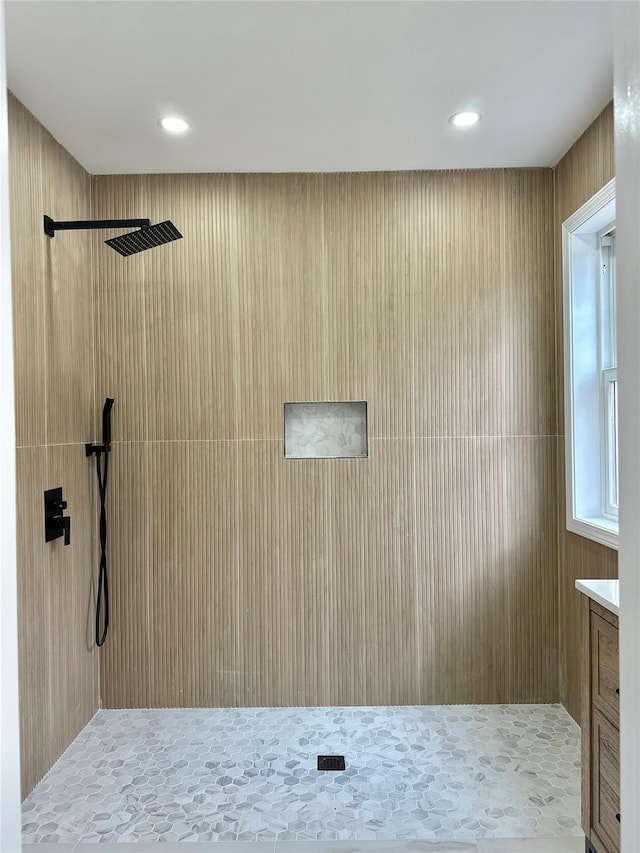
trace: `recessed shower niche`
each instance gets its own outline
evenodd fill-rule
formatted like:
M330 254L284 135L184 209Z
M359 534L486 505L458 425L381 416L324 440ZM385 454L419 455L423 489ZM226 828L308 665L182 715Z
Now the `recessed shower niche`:
M285 458L293 459L368 458L367 417L367 401L349 401L347 402L288 402L284 404L284 436Z

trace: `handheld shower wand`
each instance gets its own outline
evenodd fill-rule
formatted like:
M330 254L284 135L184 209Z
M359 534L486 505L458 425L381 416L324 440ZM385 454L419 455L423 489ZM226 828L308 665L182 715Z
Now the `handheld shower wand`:
M110 451L111 437L111 412L114 402L114 398L106 398L103 408L102 419L102 441L108 452Z
M108 475L108 464L111 447L111 412L115 398L106 398L103 408L102 417L102 444L85 444L85 452L87 457L95 455L100 503L100 519L99 523L100 545L100 557L96 603L95 636L96 646L101 647L105 643L109 625L109 597L106 549L107 545L106 494ZM104 619L101 618L103 602L104 604ZM104 465L100 464L104 457Z

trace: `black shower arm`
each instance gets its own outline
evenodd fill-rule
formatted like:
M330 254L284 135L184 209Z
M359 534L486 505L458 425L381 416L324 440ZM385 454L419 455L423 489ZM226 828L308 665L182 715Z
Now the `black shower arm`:
M103 229L126 228L138 228L143 229L151 226L150 219L97 220L79 221L55 221L46 215L44 217L44 232L50 237L54 237L56 230L90 230Z

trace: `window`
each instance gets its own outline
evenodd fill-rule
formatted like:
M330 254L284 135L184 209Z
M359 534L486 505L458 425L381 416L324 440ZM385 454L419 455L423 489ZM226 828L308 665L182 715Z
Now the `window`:
M603 516L617 520L618 516L618 390L617 363L616 322L615 236L615 228L609 228L600 238L601 284L601 351L603 427L602 432L602 457L604 461L603 481Z
M611 181L563 224L563 276L564 298L567 529L613 548L617 548L618 530L618 387L616 333L615 222L615 182Z

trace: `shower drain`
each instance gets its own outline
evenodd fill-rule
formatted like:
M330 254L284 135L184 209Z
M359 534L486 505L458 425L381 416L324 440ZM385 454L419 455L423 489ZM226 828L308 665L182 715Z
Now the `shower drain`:
M317 756L317 769L325 771L344 771L346 768L345 760L344 756L338 755Z

